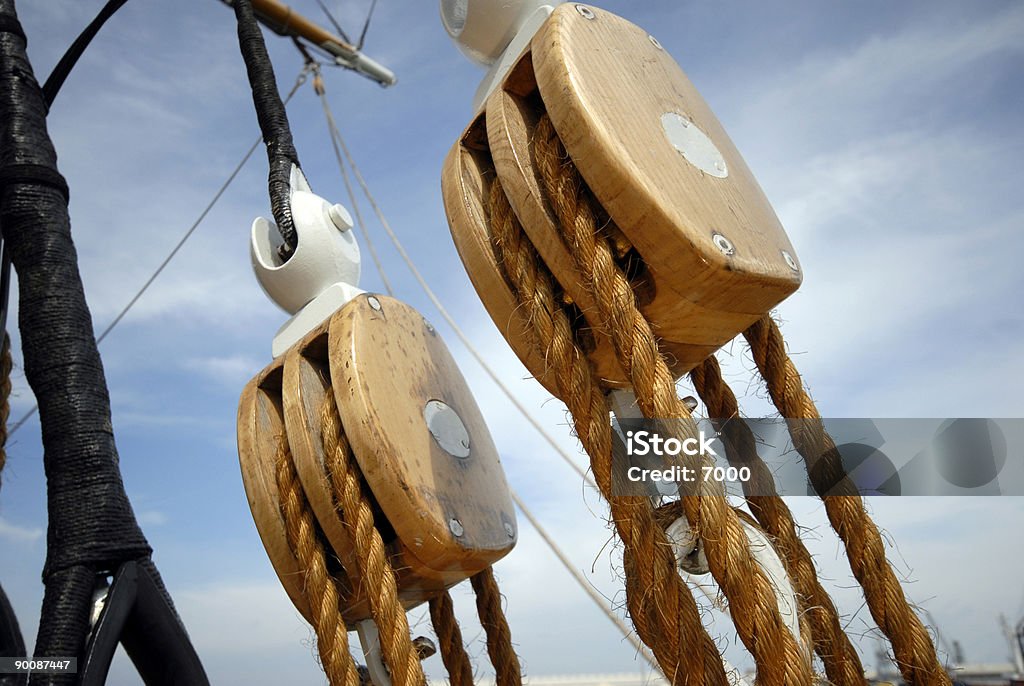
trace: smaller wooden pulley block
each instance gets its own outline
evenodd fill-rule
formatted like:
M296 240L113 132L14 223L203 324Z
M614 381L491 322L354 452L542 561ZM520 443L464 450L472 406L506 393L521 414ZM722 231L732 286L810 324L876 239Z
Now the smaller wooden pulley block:
M300 340L250 382L241 397L238 428L239 454L248 499L261 537L277 573L297 608L308 617L299 567L288 541L277 472L286 454L291 460L304 497L314 514L321 540L336 560L335 575L346 591L340 607L349 625L370 617L354 536L340 509L335 453L325 448L324 421L340 422L350 461L374 510L374 518L396 571L400 598L408 609L490 566L513 549L517 533L514 510L500 460L481 413L451 355L433 327L414 309L389 297L363 293L346 304L329 319ZM337 409L331 420L331 397Z
M603 333L595 298L564 234L564 198L551 197L550 166L538 162L537 139L541 124L552 127L566 156L560 166L574 168L584 183L597 230L613 239L620 266L630 279L642 311L661 340L662 349L677 375L686 373L796 290L803 278L793 248L763 192L716 117L681 69L651 34L619 17L585 5L566 3L557 6L485 101L483 108L448 155L443 175L445 205L456 246L485 306L522 361L550 391L541 355L525 340L518 305L490 243L491 186L496 179L539 257L579 313L579 329L592 339L589 355L610 388L627 382Z

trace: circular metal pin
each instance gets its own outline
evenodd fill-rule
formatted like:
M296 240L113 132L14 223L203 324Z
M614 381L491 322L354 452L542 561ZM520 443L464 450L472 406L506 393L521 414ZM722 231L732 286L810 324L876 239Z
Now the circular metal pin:
M648 35L649 40L653 46L659 50L664 50L663 46L660 43L653 35Z
M367 301L371 308L378 312L382 310L382 306L379 300L375 297L371 295L367 297Z
M735 252L735 247L729 239L720 233L715 233L713 236L713 241L715 245L724 255L729 256L733 255Z
M586 19L590 20L594 20L596 17L595 13L588 7L585 5L580 4L576 4L575 8L578 13Z
M504 522L504 528L509 538L514 538L515 536L514 528L512 526L509 522Z
M339 231L345 232L353 228L354 224L351 216L346 208L340 204L334 204L328 211L328 215L332 222Z
M456 518L451 518L449 522L449 527L454 536L459 537L463 536L464 532L464 528L461 522Z
M692 396L685 396L682 400L687 409L692 413L696 410L699 404L696 398Z
M724 158L721 153L709 137L697 126L687 118L675 112L666 112L661 117L662 128L667 139L674 148L691 164L710 176L718 178L724 178L728 176L728 168Z
M781 253L787 265L795 272L799 272L799 267L794 257L786 250L782 250Z
M428 429L436 442L443 450L454 457L467 459L470 455L470 439L467 429L458 414L450 406L439 400L430 400L424 406L423 413L424 419Z

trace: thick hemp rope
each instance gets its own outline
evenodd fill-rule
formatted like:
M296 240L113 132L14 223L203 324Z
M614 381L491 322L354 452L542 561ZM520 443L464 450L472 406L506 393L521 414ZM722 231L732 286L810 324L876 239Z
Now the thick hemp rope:
M522 680L520 663L512 646L510 629L501 605L501 593L491 567L469 578L476 595L476 603L481 624L485 631L488 653L496 672L496 686L521 686Z
M871 616L892 645L897 664L904 679L913 686L951 684L950 678L940 663L930 635L907 601L901 585L886 558L884 546L879 530L866 511L862 498L847 478L834 443L823 427L820 415L786 349L781 332L771 316L765 316L743 333L750 346L755 363L764 379L771 399L783 417L788 419L794 446L806 462L812 485L823 500L829 521L843 543L853 574L862 587Z
M382 655L391 672L394 686L412 686L426 683L419 657L410 639L408 621L399 597L395 575L379 532L374 524L372 507L362 489L348 443L344 436L334 395L329 391L325 396L321 412L322 434L325 458L341 520L351 530L356 555L372 612L380 630ZM487 636L488 651L496 671L498 686L521 686L521 669L511 642L511 634L500 604L500 592L489 567L471 578L483 627ZM448 599L441 598L436 609L431 603L431 616L441 644L442 658L452 677L465 678L466 664L451 643L462 640ZM451 674L450 660L456 672Z
M334 394L330 389L325 395L321 410L321 438L323 442L325 464L329 472L340 519L350 532L362 582L375 621L379 628L382 658L390 671L393 686L421 686L426 681L419 658L410 638L408 620L399 597L395 574L381 536L374 522L372 507L361 485L350 447L344 435Z
M429 601L429 611L432 625L438 640L438 648L449 677L449 686L473 686L473 671L470 659L465 649L460 629L455 616L453 602L449 593L445 591Z
M640 312L627 275L616 262L614 248L600 230L588 189L568 156L547 114L542 116L533 134L533 155L549 201L562 227L565 239L594 302L605 331L613 343L618 361L630 378L639 407L646 417L673 420L675 428L689 435L697 434L689 412L675 390L675 379L659 349L651 325ZM702 540L711 571L729 602L737 633L756 661L759 684L810 684L813 676L809 661L782 619L770 580L753 558L740 521L727 502L721 484L702 480L697 483L697 496L683 494L683 508L692 527Z
M358 668L350 653L347 628L339 610L340 593L337 582L327 569L327 554L313 514L299 480L290 452L286 436L281 435L276 459L276 479L281 498L280 508L284 521L288 544L300 565L304 580L304 592L311 614L312 624L317 637L317 647L323 668L332 686L359 686Z
M723 379L718 361L713 355L690 373L690 378L710 417L720 420L724 425L717 427L727 448L727 456L731 464L747 466L751 469L752 478L743 484L747 503L756 520L773 541L799 596L802 617L807 617L816 654L822 659L829 682L838 686L863 686L866 682L862 665L855 649L841 626L837 609L817 577L814 562L798 533L793 515L785 502L777 493L772 475L767 465L757 454L756 440L749 426L739 416L739 406L735 395Z
M574 336L570 318L556 299L554 281L520 226L497 179L493 180L488 197L490 238L497 261L523 308L533 342L547 361L548 369L571 416L575 431L589 457L597 486L609 504L611 519L624 548L626 602L629 614L642 641L652 649L665 676L675 685L723 686L728 683L717 647L703 626L695 600L677 572L675 558L663 529L656 523L650 499L636 496L612 497L612 445L608 403L592 364Z

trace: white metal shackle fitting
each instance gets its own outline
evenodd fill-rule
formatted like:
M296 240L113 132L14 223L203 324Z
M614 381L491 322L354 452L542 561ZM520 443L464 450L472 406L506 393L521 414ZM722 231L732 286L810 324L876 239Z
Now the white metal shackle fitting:
M441 19L447 32L463 53L472 61L482 66L490 66L502 55L529 16L542 6L556 4L558 0L440 0Z
M445 30L462 53L472 61L489 69L474 98L474 109L479 110L496 84L500 82L552 11L554 5L560 4L561 0L440 0L440 14Z
M278 332L273 342L273 353L276 357L329 316L340 306L361 292L358 288L361 266L360 251L352 230L353 222L348 212L342 205L330 203L312 192L301 170L293 165L290 178L290 206L298 244L286 262L278 252L283 242L275 222L259 216L251 227L250 252L254 272L260 285L269 298L292 316Z

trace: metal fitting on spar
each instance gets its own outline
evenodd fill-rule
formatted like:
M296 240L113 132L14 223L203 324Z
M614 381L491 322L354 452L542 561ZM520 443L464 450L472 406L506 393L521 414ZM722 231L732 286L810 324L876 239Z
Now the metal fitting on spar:
M253 269L260 285L271 300L293 316L280 329L274 339L272 353L276 357L326 319L342 305L364 291L358 289L361 267L360 250L352 230L353 222L347 210L341 204L332 204L312 192L301 170L292 166L290 204L298 242L295 250L285 262L277 251L282 242L273 222L263 217L256 218L251 227L250 252Z

